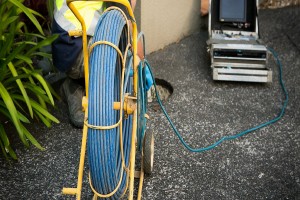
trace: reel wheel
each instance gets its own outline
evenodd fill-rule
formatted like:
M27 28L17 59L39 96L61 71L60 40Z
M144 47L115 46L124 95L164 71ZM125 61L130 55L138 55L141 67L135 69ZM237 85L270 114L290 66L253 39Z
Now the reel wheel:
M144 173L150 175L151 175L153 170L154 156L154 136L152 132L148 130L145 133L143 141L143 163Z

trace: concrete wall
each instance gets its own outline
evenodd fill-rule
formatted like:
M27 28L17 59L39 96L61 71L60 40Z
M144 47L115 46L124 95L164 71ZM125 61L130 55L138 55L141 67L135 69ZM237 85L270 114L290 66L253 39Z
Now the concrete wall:
M184 37L199 30L200 26L200 0L142 0L140 7L141 8L140 29L145 33L146 39L146 53L150 53L157 50L161 49L167 45L178 41Z

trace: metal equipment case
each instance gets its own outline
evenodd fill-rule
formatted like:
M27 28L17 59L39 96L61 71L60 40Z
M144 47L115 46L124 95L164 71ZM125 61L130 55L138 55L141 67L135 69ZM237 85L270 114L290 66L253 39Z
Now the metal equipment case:
M209 39L207 43L211 58L211 66L213 73L213 80L228 81L259 82L272 82L272 70L266 67L267 61L267 48L261 44L259 36L258 15L258 0L210 0L210 7L208 28L209 34Z

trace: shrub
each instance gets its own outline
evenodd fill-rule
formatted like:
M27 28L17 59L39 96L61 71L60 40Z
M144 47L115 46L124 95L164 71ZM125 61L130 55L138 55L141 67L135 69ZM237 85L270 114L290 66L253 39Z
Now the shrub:
M47 104L54 106L54 101L53 96L56 96L55 92L42 76L40 71L34 68L32 59L36 57L46 57L51 58L51 55L41 52L40 48L48 45L56 39L56 36L45 37L42 29L35 16L42 17L41 15L33 10L28 8L23 5L23 0L0 0L0 113L5 120L11 122L14 126L19 137L26 147L31 143L40 149L44 149L30 133L24 125L30 123L35 119L42 121L47 127L51 127L51 122L59 123L59 121L47 111ZM8 135L2 120L0 126L0 146L5 157L11 156L12 158L17 159L16 155L12 148ZM24 13L34 25L38 33L32 33L28 31L25 23L20 20L20 14Z

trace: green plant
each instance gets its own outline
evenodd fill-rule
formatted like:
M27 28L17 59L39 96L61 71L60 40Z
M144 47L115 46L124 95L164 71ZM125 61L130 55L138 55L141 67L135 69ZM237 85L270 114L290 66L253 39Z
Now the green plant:
M25 126L33 120L31 119L37 119L43 122L47 127L51 127L51 122L59 123L59 121L47 111L47 104L54 106L53 95L56 96L54 91L41 75L39 70L36 70L33 65L32 59L37 56L50 57L52 56L38 50L42 47L51 44L56 38L56 36L45 37L42 29L35 16L43 17L40 14L28 8L23 5L23 0L0 0L0 113L5 120L12 122L21 140L27 148L31 143L40 149L44 149L30 133ZM17 159L17 157L11 146L10 139L0 118L0 146L6 158L8 153L12 158ZM30 33L26 27L26 24L20 20L20 16L23 12L27 16L37 29L38 33Z

